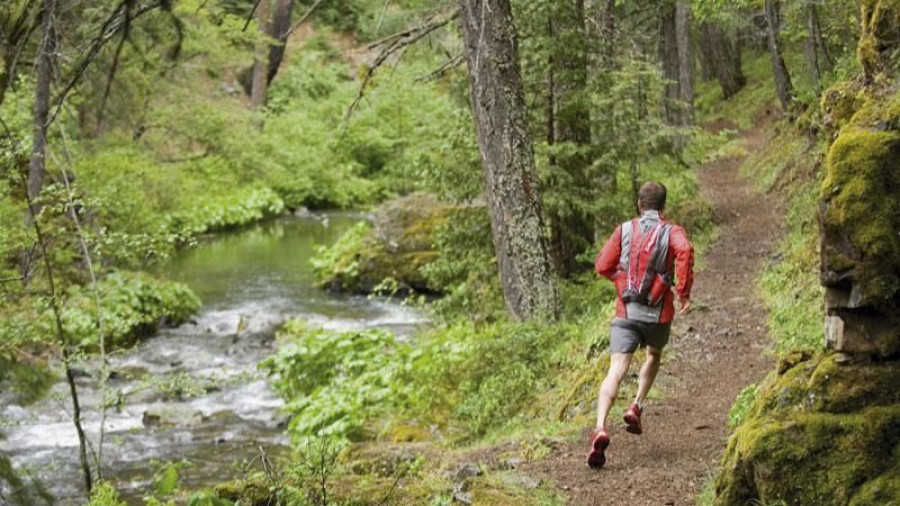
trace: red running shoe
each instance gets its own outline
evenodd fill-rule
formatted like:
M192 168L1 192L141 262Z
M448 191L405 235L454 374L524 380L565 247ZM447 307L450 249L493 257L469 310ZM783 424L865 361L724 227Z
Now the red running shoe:
M603 467L606 461L605 452L610 443L610 438L605 428L596 428L592 431L591 438L591 442L592 446L587 459L589 467L593 469L599 469Z
M642 411L639 405L635 403L632 403L624 415L624 420L626 424L626 431L630 433L638 435L642 433L641 416Z

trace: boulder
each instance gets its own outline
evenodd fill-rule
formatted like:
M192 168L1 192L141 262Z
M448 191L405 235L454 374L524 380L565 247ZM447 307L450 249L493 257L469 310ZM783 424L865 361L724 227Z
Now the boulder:
M385 203L375 212L372 227L351 229L332 249L321 251L314 262L319 285L334 290L361 293L370 293L374 291L402 291L435 292L437 288L429 284L421 269L439 257L434 245L436 232L448 221L453 207L440 202L433 196L423 193L417 193Z
M876 362L858 359L850 362L841 354L828 354L817 358L802 360L781 373L773 373L763 384L746 420L730 438L716 483L716 504L815 504L821 506L855 504L888 504L881 499L896 499L900 483L900 395L894 385L900 380L900 364L892 361Z
M156 407L152 407L145 411L142 418L143 425L146 427L165 427L169 426L180 427L194 427L203 423L204 419L203 414L199 411L192 409L188 406L172 405L163 405Z

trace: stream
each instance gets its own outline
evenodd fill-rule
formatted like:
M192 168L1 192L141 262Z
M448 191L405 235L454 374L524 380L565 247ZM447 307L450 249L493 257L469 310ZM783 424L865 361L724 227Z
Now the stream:
M405 336L428 321L417 310L388 301L362 297L331 295L312 287L313 276L308 261L317 244L332 244L343 232L361 219L358 215L326 214L295 218L284 218L231 233L219 234L179 253L154 271L157 276L187 283L204 303L193 320L179 327L163 329L134 347L111 355L109 392L122 400L119 408L107 410L103 456L104 477L115 484L129 504L140 504L140 498L152 490L152 478L159 462L186 460L191 464L181 472L182 486L189 489L215 485L236 475L236 464L259 457L262 448L270 457L287 454L289 441L283 430L287 420L280 410L284 402L270 389L264 374L257 370L257 363L275 351L274 335L279 324L289 317L298 317L329 329L340 330L381 327ZM9 457L20 475L31 476L45 485L61 505L84 504L83 481L78 460L78 441L69 414L71 407L67 384L60 379L44 399L23 408L6 394L0 395L1 451ZM96 442L100 425L99 404L101 393L90 377L93 365L75 364L87 437Z

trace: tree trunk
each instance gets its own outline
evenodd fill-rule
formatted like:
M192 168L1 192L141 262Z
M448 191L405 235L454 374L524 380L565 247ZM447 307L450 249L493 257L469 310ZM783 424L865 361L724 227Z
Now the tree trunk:
M594 61L603 69L611 69L614 63L615 49L615 0L585 0L583 9L587 12L585 32L591 39L599 45L599 50L591 52L599 57ZM587 17L593 17L593 22L587 22Z
M294 4L294 0L277 0L275 11L271 23L269 36L277 42L269 46L269 56L267 82L269 85L277 74L284 57L288 35L291 27L292 15Z
M698 29L698 34L697 53L700 66L700 77L701 81L706 82L710 81L716 78L714 57L713 48L709 43L707 32L709 31L709 23L703 22Z
M583 95L587 86L588 70L584 4L582 0L558 5L550 16L550 40L562 38L566 44L554 46L559 49L551 58L550 71L551 91L549 95L548 116L551 135L547 137L551 145L558 143L568 143L571 147L550 162L566 173L566 184L564 191L569 192L568 206L564 208L557 206L548 213L551 234L550 243L555 265L561 275L567 276L578 269L576 257L587 249L593 241L593 219L578 202L589 202L595 197L587 173L590 162L591 129L590 114Z
M679 81L680 76L679 69L679 60L676 24L676 10L674 4L666 2L660 6L659 59L662 65L663 77L665 81L663 101L664 115L668 125L681 125L681 109L678 103L680 98Z
M691 26L691 5L689 0L677 0L676 5L676 13L675 17L678 64L678 76L679 98L682 103L681 124L685 126L694 125L694 110L693 101L694 97L693 76L694 63L690 36Z
M708 68L719 83L725 98L729 98L738 92L746 83L746 79L742 72L740 51L724 31L713 23L703 23L700 28L699 45L702 65Z
M268 61L269 47L267 39L270 32L269 27L269 22L270 0L260 0L258 5L256 14L260 35L260 39L257 43L255 51L251 82L251 109L257 109L265 104L268 84Z
M472 111L479 143L494 243L503 293L508 313L515 319L544 318L554 320L558 317L558 293L542 219L540 187L537 179L520 69L517 57L517 41L509 0L460 0L460 21L468 69Z
M820 92L821 81L822 73L831 69L831 64L827 49L821 34L821 29L818 14L818 10L816 0L806 0L808 36L806 46L806 51L808 63L812 74L814 86L817 92Z
M54 18L56 10L56 0L45 0L43 6L41 36L38 47L35 84L34 129L27 185L27 195L33 202L41 192L46 171L45 157L46 151L47 127L50 105L50 91L53 69L52 59L56 46L56 34L54 24ZM31 214L36 214L40 204L36 203Z
M765 0L765 15L767 30L767 35L770 55L777 94L783 110L786 112L790 111L793 98L793 93L791 79L783 57L780 36L780 6L778 0Z

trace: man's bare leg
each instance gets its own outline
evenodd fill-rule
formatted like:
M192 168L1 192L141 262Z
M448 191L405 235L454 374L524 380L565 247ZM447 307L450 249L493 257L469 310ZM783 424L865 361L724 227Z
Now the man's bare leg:
M619 387L624 377L628 370L633 354L629 353L613 353L610 358L610 368L600 388L598 399L597 422L597 428L606 428L606 420L610 410L618 394Z
M640 371L639 376L638 388L634 403L640 406L647 395L654 382L660 367L662 349L647 346L646 351L646 359Z

